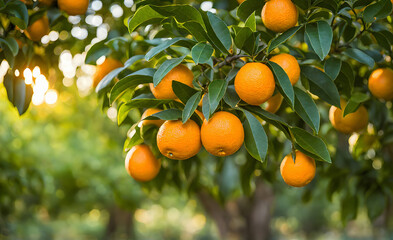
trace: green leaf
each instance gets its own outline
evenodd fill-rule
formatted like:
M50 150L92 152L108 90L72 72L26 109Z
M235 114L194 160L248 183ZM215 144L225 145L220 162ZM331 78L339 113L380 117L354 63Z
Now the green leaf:
M201 99L202 93L200 92L198 92L189 98L189 99L186 104L182 114L182 122L185 123L188 121L188 120L193 114L198 106L199 103Z
M243 108L257 115L262 119L268 123L271 124L276 127L284 133L287 137L287 138L291 138L289 131L289 126L285 121L285 120L280 117L265 110L258 106L248 106Z
M141 135L141 130L139 126L136 125L138 124L134 124L129 130L127 135L128 137L125 142L124 145L124 151L128 151L129 150L133 147L137 145L142 144L144 141Z
M145 118L147 120L155 120L159 119L164 120L178 120L182 118L182 111L178 109L168 109L156 113L152 115Z
M232 40L228 27L223 20L222 20L214 14L210 12L207 12L207 15L212 28L216 36L220 41L227 51L228 50L229 50L232 44Z
M210 107L209 98L209 94L205 94L202 101L202 112L204 116L207 121L210 119Z
M266 158L268 147L268 140L267 136L263 127L256 117L253 116L249 111L243 110L246 117L246 121L244 122L245 138L245 145L247 150L251 156L259 161L263 162Z
M255 52L256 48L256 44L257 36L255 33L253 33L251 29L247 27L240 29L235 37L235 42L236 46L251 55Z
M26 6L23 2L19 1L12 1L6 4L5 13L9 15L9 20L18 27L23 30L27 28L29 22L29 18L28 11Z
M3 83L5 87L7 92L7 96L9 100L18 111L19 115L23 115L27 110L30 104L33 93L32 87L30 85L26 85L24 80L21 78L14 78L10 75L8 74L4 77L4 81Z
M374 59L362 51L358 49L354 48L351 48L344 51L343 54L354 59L359 62L367 65L372 68L373 66L374 68L375 63Z
M185 57L185 56L178 58L174 58L167 60L161 64L161 65L157 70L154 75L153 78L154 87L156 87L161 81L170 71L181 63Z
M349 221L355 219L357 215L358 203L358 198L355 196L354 196L347 194L341 201L341 219L343 223L344 224L345 224Z
M202 43L202 42L197 44L192 48L191 53L192 57L195 63L196 64L200 64L207 63L211 57L214 51L213 47L210 45L206 43Z
M363 18L366 23L370 23L378 19L382 19L387 17L392 11L392 3L389 1L391 0L382 0L366 7L363 13Z
M253 12L248 18L245 23L245 26L249 28L254 32L256 31L256 23L255 12Z
M333 37L333 33L331 28L329 24L325 21L319 21L315 23L310 23L306 25L306 34L310 42L312 47L315 52L319 57L322 60L326 57L330 50L332 42Z
M131 18L129 18L128 25L129 34L130 33L132 33L136 28L142 24L149 22L150 23L153 21L161 20L161 19L165 18L165 17L154 10L148 5L139 8Z
M142 55L135 55L126 61L123 67L122 67L115 69L106 75L99 83L96 88L96 92L98 92L100 91L109 85L116 76L133 64L138 61L144 58L144 56Z
M350 64L344 61L342 61L341 68L340 72L335 81L336 84L339 91L350 97L351 94L353 89L355 78L353 70Z
M374 220L383 213L387 206L388 201L387 197L383 192L376 190L368 194L367 198L366 199L366 203L369 219Z
M13 57L14 55L14 57L18 54L19 50L18 44L15 39L11 37L8 37L4 39L2 38L0 38L0 42L1 46L2 49L7 48L9 49Z
M263 5L263 1L257 0L247 0L240 4L240 5L237 10L236 14L242 21L246 21L247 18L255 12L255 11L260 12Z
M115 101L123 94L129 89L134 90L137 86L141 84L152 83L152 77L155 73L155 69L149 68L145 68L130 74L122 79L114 85L112 89L111 89L109 101L112 103Z
M211 40L207 34L204 28L200 23L193 21L188 21L190 22L186 22L181 25L184 28L193 35L193 36L198 42L207 41L208 41L213 44Z
M157 46L151 49L146 53L145 58L148 61L161 52L165 50L171 46L174 45L179 42L183 42L187 44L186 45L190 47L194 41L186 38L180 37L176 38L175 38L165 41Z
M181 5L179 4L172 4L174 5L156 6L152 5L151 7L160 14L166 17L174 17L178 23L183 23L191 21L194 21L201 25L204 29L205 28L203 19L200 12L197 9L190 5L186 4Z
M326 145L322 139L320 137L313 135L306 131L300 128L296 127L291 127L290 130L294 138L296 143L302 148L301 150L307 151L304 153L310 155L318 160L324 161L330 163L331 163L331 159Z
M271 40L269 44L267 52L269 53L277 47L286 41L302 28L302 26L297 26L289 29L277 37Z
M298 115L317 133L319 132L320 122L320 117L317 106L309 94L296 87L295 86L294 90L296 98L295 103L295 110Z
M336 86L329 76L320 70L309 66L301 66L301 73L309 80L310 88L311 93L315 94L325 101L331 104L340 108L340 96Z
M332 57L329 57L331 58L327 59L324 65L324 72L333 80L335 80L336 79L340 72L342 63L340 59Z
M383 34L379 32L372 32L372 34L375 38L377 41L378 45L379 45L385 49L385 50L390 51L391 49L391 43L389 42L389 38L388 38ZM390 37L392 37L391 35Z
M293 87L286 73L277 63L269 61L268 64L274 74L275 77L279 86L280 91L288 103L290 104L291 108L293 108L295 101L295 96Z
M102 56L107 56L111 51L111 49L105 45L105 41L100 41L95 44L87 51L85 59L85 63L88 64L95 64L98 59Z
M344 117L348 114L355 112L357 110L361 103L365 102L370 99L369 95L363 93L357 92L355 93L353 93L346 106L344 110Z
M240 101L241 100L237 94L235 89L234 85L231 85L227 87L227 90L223 98L225 102L226 103L233 108L237 107L236 106Z
M208 88L209 101L210 109L210 115L212 115L214 113L218 106L221 100L224 96L226 91L227 86L227 82L224 80L213 80L215 81L211 82Z
M175 94L180 100L182 102L185 104L187 103L191 96L192 96L198 91L193 88L187 85L177 81L172 81L172 88Z

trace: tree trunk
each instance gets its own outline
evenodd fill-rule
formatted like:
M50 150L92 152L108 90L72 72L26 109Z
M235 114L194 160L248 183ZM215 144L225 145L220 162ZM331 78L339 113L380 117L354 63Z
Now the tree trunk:
M217 226L221 239L236 240L265 240L270 238L270 223L274 197L271 187L262 181L257 181L254 195L248 198L244 197L228 202L224 205L219 204L215 198L206 191L202 191L197 194L197 196L206 213L213 219Z
M133 213L120 209L116 205L108 210L109 212L109 217L106 229L102 239L105 240L116 239L118 235L126 236L126 239L136 239L134 233Z

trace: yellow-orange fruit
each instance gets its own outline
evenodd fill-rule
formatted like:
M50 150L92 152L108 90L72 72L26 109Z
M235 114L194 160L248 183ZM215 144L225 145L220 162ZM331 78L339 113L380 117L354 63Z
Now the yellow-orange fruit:
M222 157L230 155L234 153L239 150L242 145L244 141L244 131L243 126L241 122L238 117L231 113L225 111L221 111L214 114L208 121L205 119L201 129L201 135L202 143L206 150L213 155Z
M345 108L346 104L347 104L345 100L341 99L340 103L343 110L340 109L334 106L331 107L329 113L329 119L334 128L339 131L343 133L348 134L359 131L367 127L368 123L368 112L365 107L361 105L355 112L348 114L344 117L343 116L343 111Z
M123 63L113 58L109 57L107 57L103 63L97 66L96 71L93 77L93 84L95 88L101 80L108 74L115 69L119 68L124 66Z
M129 175L138 181L149 181L155 178L159 172L161 165L161 160L156 159L149 147L149 146L143 144L139 145L133 147L127 154L125 161L125 167Z
M172 81L177 81L182 83L191 87L193 87L193 84L192 84L194 76L192 72L187 66L183 65L178 65L169 72L167 74L155 88L151 82L150 87L151 91L156 98L159 99L175 99L177 98L172 88Z
M267 111L271 113L276 113L279 109L281 105L283 100L283 96L279 93L278 93L273 96L266 102L266 106L263 108Z
M72 15L84 15L86 12L88 8L89 4L89 0L57 0L59 8L60 9L66 12L67 14Z
M290 0L268 0L265 4L262 10L261 17L262 15L262 20L266 28L275 32L284 32L289 29L293 27L297 24L298 18L298 14L297 9L294 3Z
M280 172L283 179L287 184L293 187L304 187L312 181L315 176L316 171L316 167L315 160L309 157L300 151L296 151L296 156L295 163L292 157L292 154L288 154L282 161L280 167Z
M160 128L157 135L157 145L161 153L165 156L171 159L179 160L183 160L188 159L194 156L199 152L201 147L201 143L200 128L194 121L190 119L184 124L179 120L169 121L165 121L163 125Z
M254 63L246 63L238 72L236 76L234 84L236 92L241 99L247 103L251 105L260 105L268 100L273 95L275 88L275 83L274 76L270 69L265 65L261 63Z
M271 57L270 61L277 63L286 73L292 85L296 84L298 81L300 77L300 67L296 59L296 58L289 54L284 53Z
M143 126L150 125L155 125L159 127L166 121L162 120L143 120L142 123ZM142 114L141 119L143 119L154 114L162 111L163 110L152 108L148 108L150 109L146 109L144 113Z
M370 91L375 97L386 100L388 101L393 99L393 70L389 68L383 68L385 69L380 68L372 72L372 73L369 78L368 86L370 90Z
M42 37L48 34L50 30L48 17L44 16L42 17L31 24L24 32L27 37L31 40L36 42L40 41Z

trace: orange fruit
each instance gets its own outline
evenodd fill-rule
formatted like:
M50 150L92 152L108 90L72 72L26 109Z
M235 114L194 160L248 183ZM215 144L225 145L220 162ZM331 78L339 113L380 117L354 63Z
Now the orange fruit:
M241 99L247 103L251 105L260 105L269 99L273 95L275 88L275 83L274 76L270 69L266 65L259 63L254 62L245 64L238 72L236 76L234 84L236 92Z
M296 158L294 162L293 158L291 153L286 156L282 161L280 167L280 172L283 179L285 183L293 187L304 187L312 181L315 176L316 171L316 167L315 160L309 157L300 151L296 151Z
M383 68L385 69L380 68L372 72L372 73L369 78L368 86L372 95L373 95L378 98L388 101L393 99L393 70L389 68Z
M84 15L86 12L88 8L89 4L89 0L57 0L59 8L60 9L66 12L67 14L72 15Z
M51 6L53 4L54 0L38 0L38 2L42 4L47 6Z
M244 2L246 0L238 0L236 1L240 4ZM393 1L393 0L392 0L392 1Z
M296 58L289 54L283 53L275 56L270 59L270 61L277 63L286 73L292 85L296 84L298 81L300 77L300 67L296 59Z
M293 27L297 24L298 18L298 12L296 7L294 3L290 0L268 0L265 4L262 10L261 16L264 24L269 30L276 32L284 32L289 29Z
M29 26L24 32L27 37L31 40L36 42L40 41L42 37L48 34L50 30L48 17L44 16L39 19L38 19Z
M171 159L179 160L183 160L188 159L196 155L200 151L201 145L200 128L194 121L190 119L184 124L179 120L165 121L163 125L160 128L157 135L157 145L161 153L165 156Z
M172 81L174 80L182 83L187 85L193 88L193 84L192 84L194 76L192 72L187 66L183 65L178 65L169 72L167 74L155 88L151 82L150 87L151 91L156 98L159 99L175 99L177 98L175 94L172 89Z
M207 122L206 118L201 128L201 135L202 143L206 150L213 155L222 157L230 155L234 153L239 150L242 145L244 141L244 131L243 126L241 122L238 117L231 113L225 111L221 111L215 113Z
M283 100L283 96L279 93L277 93L269 99L266 103L266 106L263 108L267 111L271 113L276 113L279 109L281 105Z
M143 120L142 123L143 126L150 125L155 125L159 127L166 121L162 120ZM156 113L161 111L163 110L152 108L148 108L150 109L146 109L146 111L142 114L141 119L143 119Z
M124 66L123 63L113 58L107 57L103 63L97 66L96 71L93 77L93 84L95 88L101 80L108 74L115 69L119 68Z
M347 104L345 100L341 99L340 101L342 110L334 106L331 107L329 113L329 119L334 128L339 131L343 133L348 134L359 131L368 126L368 113L365 107L361 105L355 112L348 114L344 117L343 116L343 111L345 108L346 104Z
M161 165L161 161L156 159L149 147L149 146L142 144L133 147L127 154L125 161L125 167L129 175L138 181L149 181L155 178L159 172Z

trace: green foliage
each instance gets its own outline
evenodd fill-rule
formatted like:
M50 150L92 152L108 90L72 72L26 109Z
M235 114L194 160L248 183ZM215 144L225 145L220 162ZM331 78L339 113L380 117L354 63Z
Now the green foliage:
M197 157L180 164L165 158L155 148L155 153L165 162L157 181L147 184L149 188L161 190L165 184L193 193L202 188L207 189L217 198L226 201L240 194L250 194L254 188L249 184L260 177L273 183L278 172L277 163L295 148L319 161L317 175L332 180L326 191L330 199L336 191L341 200L341 216L343 223L356 218L359 206L366 206L370 219L375 219L386 208L372 206L373 200L381 206L392 197L392 170L391 153L393 132L391 103L382 102L371 95L367 87L366 80L374 68L392 67L392 4L389 0L367 1L361 0L307 1L293 0L299 11L298 25L279 35L267 29L261 20L260 14L264 1L246 0L236 8L220 8L217 3L215 11L202 11L198 1L138 1L127 23L128 33L123 26L115 29L120 31L106 40L94 44L86 53L85 63L93 64L102 56L116 55L125 62L124 67L116 69L103 78L96 89L103 101L103 108L110 106L118 108L118 124L129 127L129 133L124 145L126 150L145 141L154 147L156 130L145 129L139 126L140 115L146 108L155 107L164 110L146 119L181 120L185 122L190 118L201 124L200 119L194 114L195 110L201 110L207 121L216 111L231 111L239 117L245 128L245 148L226 160L206 155L203 150ZM285 100L278 112L273 114L264 110L264 106L251 106L242 101L235 92L234 79L238 71L246 62L265 62L273 72L278 92L282 94ZM351 136L351 146L347 146L348 136L336 134L328 120L328 108L332 105L340 108L340 98L348 100L344 115L352 113L362 104L369 110L370 126L358 135ZM194 73L194 87L173 81L172 88L180 102L172 100L158 100L151 94L148 84L158 85L168 72L180 64L186 64ZM12 37L18 37L20 33L3 26L5 34L0 41L3 51L0 56L8 61L13 69L22 69L29 64L29 59L21 68L13 65L14 59L19 57L32 58L31 43L20 52ZM28 107L29 93L11 69L4 82L8 92L8 97L22 115ZM301 81L292 86L286 73L279 65L269 61L269 57L283 52L289 53L297 58L301 67ZM18 3L19 15L18 21L9 20L21 28L28 26L22 13L27 6ZM229 185L228 176L241 176L241 186ZM242 157L247 159L241 164L234 164L229 160ZM57 26L63 19L59 16L50 21ZM255 171L263 171L262 177L255 176ZM4 18L4 7L11 6L9 1L1 9ZM317 183L310 187L310 191L318 187ZM370 136L372 144L364 139ZM384 166L378 168L375 161ZM197 106L202 98L202 107ZM312 198L309 192L305 199ZM76 48L82 53L85 49Z

